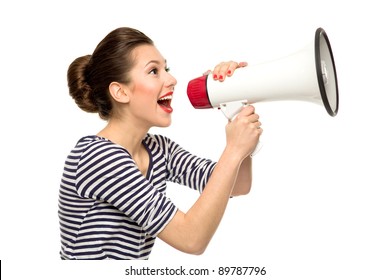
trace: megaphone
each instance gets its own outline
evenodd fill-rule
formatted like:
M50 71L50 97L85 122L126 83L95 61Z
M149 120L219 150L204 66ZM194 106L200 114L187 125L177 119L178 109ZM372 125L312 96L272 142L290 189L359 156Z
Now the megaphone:
M303 48L290 55L274 60L237 69L234 74L223 82L216 81L208 75L201 76L190 81L187 87L187 95L193 107L197 109L220 108L227 118L231 119L247 104L269 101L290 100L307 101L324 106L328 114L333 117L337 115L339 106L339 98L337 77L334 59L329 39L323 28L317 28L313 41Z

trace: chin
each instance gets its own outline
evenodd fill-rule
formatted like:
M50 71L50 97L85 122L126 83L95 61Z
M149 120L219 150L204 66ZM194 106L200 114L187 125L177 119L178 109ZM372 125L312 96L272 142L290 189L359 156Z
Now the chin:
M171 122L168 123L160 126L160 127L165 128L165 127L169 127L171 124Z
M170 126L172 122L171 121L170 119L169 121L167 120L163 122L161 122L155 125L157 127L163 128L168 127Z

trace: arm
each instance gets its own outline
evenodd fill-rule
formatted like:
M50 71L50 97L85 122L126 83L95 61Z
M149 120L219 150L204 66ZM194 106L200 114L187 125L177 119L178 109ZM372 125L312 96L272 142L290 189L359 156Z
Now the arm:
M227 144L203 192L193 206L185 213L181 211L177 211L174 217L160 233L158 237L177 249L192 254L199 254L203 253L216 230L222 218L236 182L238 178L244 177L245 172L241 172L239 176L241 166L246 167L242 170L248 171L250 166L247 160L257 143L262 130L259 127L258 115L254 113L254 106L246 106L235 119L227 124L226 128Z
M234 196L245 195L249 193L251 188L252 180L252 160L251 156L249 156L245 158L241 164L237 177L235 185L231 195Z
M179 210L172 219L158 236L160 238L177 249L187 253L195 254L199 254L203 253L216 230L221 220L224 213L235 182L241 160L226 148L218 162L203 192L193 206L185 213Z

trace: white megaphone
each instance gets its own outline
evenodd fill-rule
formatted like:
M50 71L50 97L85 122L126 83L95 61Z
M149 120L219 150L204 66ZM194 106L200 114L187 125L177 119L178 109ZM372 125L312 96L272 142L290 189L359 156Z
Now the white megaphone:
M339 103L338 85L335 64L331 47L327 34L323 28L318 28L315 33L314 41L295 53L269 62L252 65L236 70L233 76L228 78L223 82L216 81L207 75L202 76L192 80L188 83L187 92L188 98L195 109L220 108L229 120L239 113L242 107L248 104L268 101L289 100L308 101L324 106L330 116L336 116L338 111ZM260 144L252 154L253 155L259 150Z

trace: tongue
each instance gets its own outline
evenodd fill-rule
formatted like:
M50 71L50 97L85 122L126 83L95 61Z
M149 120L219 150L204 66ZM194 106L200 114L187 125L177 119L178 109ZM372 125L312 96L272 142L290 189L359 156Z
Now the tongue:
M159 101L158 103L163 110L169 113L170 113L174 110L173 109L170 105L170 102L168 101Z

